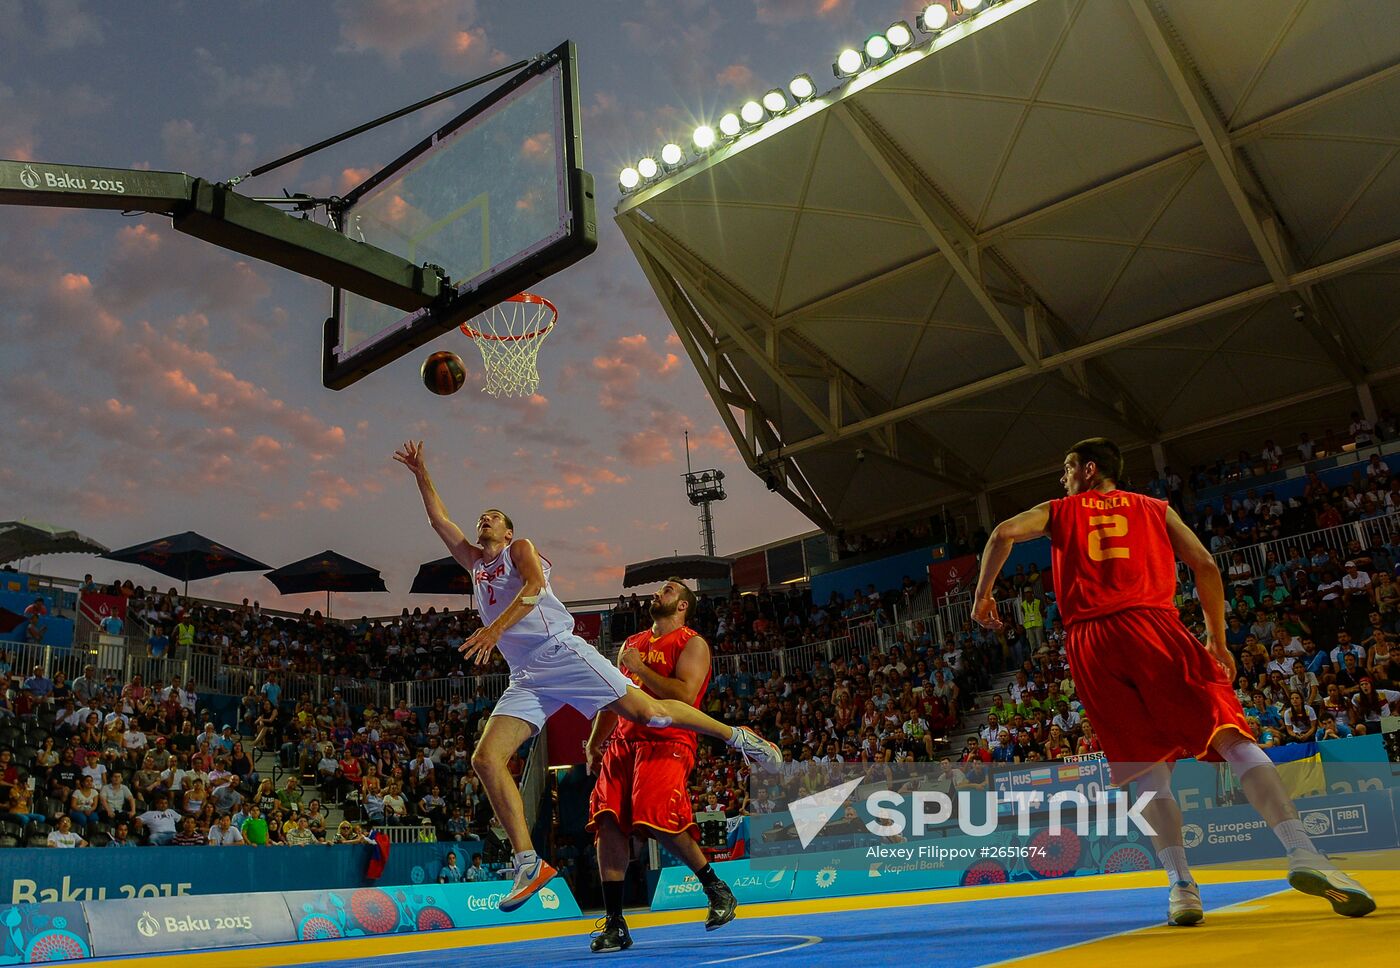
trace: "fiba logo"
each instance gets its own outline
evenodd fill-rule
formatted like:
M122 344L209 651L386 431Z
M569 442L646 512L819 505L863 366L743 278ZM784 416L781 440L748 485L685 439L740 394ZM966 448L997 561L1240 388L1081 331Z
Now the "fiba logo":
M1183 826L1183 843L1186 848L1193 848L1199 846L1202 842L1204 838L1204 831L1199 825L1193 824L1187 824Z
M1321 836L1331 832L1331 824L1329 816L1322 812L1312 812L1302 816L1301 821L1304 828L1310 836Z
M31 166L27 165L20 173L19 178L24 187L31 189L37 188L41 182L38 174Z
M147 912L143 912L142 916L138 919L136 927L139 933L146 938L153 938L158 934L160 929L158 921Z

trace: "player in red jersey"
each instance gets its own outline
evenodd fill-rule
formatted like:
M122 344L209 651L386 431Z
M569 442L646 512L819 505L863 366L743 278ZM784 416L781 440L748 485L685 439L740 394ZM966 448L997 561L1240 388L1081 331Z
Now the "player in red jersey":
M1068 494L1005 520L994 529L983 554L973 617L987 629L1002 626L991 591L1014 543L1050 536L1055 595L1067 633L1066 652L1078 694L1096 729L1118 786L1137 779L1140 791L1154 797L1142 813L1156 832L1154 845L1171 881L1168 924L1189 926L1204 919L1199 890L1186 864L1180 809L1170 790L1171 762L1184 757L1229 762L1250 802L1273 829L1287 851L1291 887L1329 900L1337 914L1360 917L1376 909L1374 900L1358 883L1335 868L1312 844L1272 762L1253 740L1232 686L1235 663L1225 644L1225 602L1222 577L1210 553L1166 501L1118 489L1123 463L1118 446L1101 437L1075 443L1065 458L1061 482ZM1174 607L1177 556L1193 571L1207 629L1205 647L1186 629Z
M626 721L604 709L597 714L586 749L587 768L598 776L592 795L588 828L595 831L606 912L604 927L590 945L595 952L624 950L633 944L622 913L622 899L631 835L654 836L697 875L709 902L705 929L716 930L733 919L737 903L730 887L715 874L698 845L698 828L694 821L686 782L695 762L696 734L676 728L655 728ZM679 578L668 579L649 603L653 626L626 639L617 664L645 693L659 699L673 699L699 706L710 678L711 664L709 644L684 622L697 601L694 594Z

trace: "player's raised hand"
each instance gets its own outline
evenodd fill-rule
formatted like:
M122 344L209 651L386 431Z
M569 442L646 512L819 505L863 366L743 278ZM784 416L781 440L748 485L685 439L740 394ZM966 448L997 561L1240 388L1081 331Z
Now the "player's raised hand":
M972 615L973 620L983 627L995 631L1000 631L1004 624L998 612L995 600L989 596L978 600L975 604Z
M459 646L459 651L469 663L473 662L477 665L484 665L490 660L491 654L496 647L500 633L492 630L490 626L485 626L475 632Z
M419 477L426 473L426 463L423 440L418 442L409 441L404 444L402 448L393 455L393 459L403 464Z

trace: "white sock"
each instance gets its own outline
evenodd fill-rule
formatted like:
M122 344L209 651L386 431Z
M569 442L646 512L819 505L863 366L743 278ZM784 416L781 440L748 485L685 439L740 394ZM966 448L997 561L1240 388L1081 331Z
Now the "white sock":
M1299 819L1290 819L1282 822L1273 828L1275 833L1289 854L1300 851L1318 852L1311 839L1307 834Z
M517 869L521 869L531 867L538 861L538 853L534 850L515 852L514 858Z
M1189 871L1184 847L1178 846L1172 846L1161 849L1157 855L1169 875L1169 882L1173 886L1182 881L1193 883L1195 882Z

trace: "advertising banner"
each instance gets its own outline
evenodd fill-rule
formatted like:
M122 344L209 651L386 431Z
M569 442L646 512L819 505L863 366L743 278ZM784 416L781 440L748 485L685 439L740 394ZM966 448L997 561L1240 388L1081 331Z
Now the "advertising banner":
M80 595L80 608L93 622L99 622L111 614L126 621L127 600L125 596L87 592Z
M711 864L717 875L728 883L741 904L786 900L791 896L793 881L793 870L774 870L754 871L746 859ZM684 867L668 867L661 870L652 902L652 909L656 911L704 908L708 903L697 879L691 871Z
M82 904L69 902L65 904L42 904L0 905L0 922L4 929L0 934L0 964L30 964L87 958L93 954Z
M93 955L101 957L285 943L296 939L286 903L280 894L226 894L218 895L91 902L84 905L91 938Z
M371 885L364 876L372 848L360 845L317 845L283 850L239 850L217 847L153 847L109 848L71 851L42 848L9 848L4 851L5 863L0 866L0 904L153 898L260 891L274 885L285 890L345 889ZM439 844L395 844L380 882L391 884L435 883L448 851L455 851L463 868L482 846L477 842Z
M954 559L935 562L928 565L928 572L931 592L935 603L945 596L971 587L976 581L978 573L977 558L968 554Z
M582 917L580 909L563 879L557 877L514 912L502 913L496 907L513 882L502 880L475 883L369 888L347 891L295 892L282 895L293 919L294 937L301 941L428 931L449 928L468 928Z

